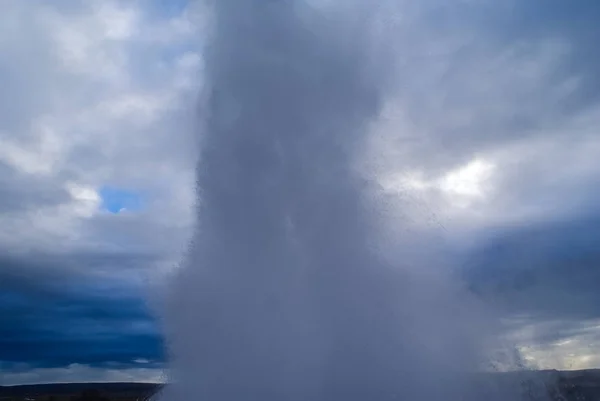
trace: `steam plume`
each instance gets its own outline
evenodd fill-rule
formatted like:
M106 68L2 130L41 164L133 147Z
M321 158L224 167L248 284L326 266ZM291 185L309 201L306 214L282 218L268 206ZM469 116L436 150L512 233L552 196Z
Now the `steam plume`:
M288 0L217 0L212 5L211 32L206 54L207 99L202 108L201 156L198 168L198 222L191 248L172 285L167 323L174 383L163 396L176 401L193 399L214 401L251 400L272 401L387 400L480 400L485 389L475 382L473 372L480 368L494 339L490 325L473 301L447 278L425 274L407 265L407 260L388 260L378 248L380 209L377 184L363 178L356 167L372 121L376 119L386 96L385 45L375 34L382 20L375 6L369 1L349 1L311 7L307 2ZM485 397L505 399L505 393L490 393Z

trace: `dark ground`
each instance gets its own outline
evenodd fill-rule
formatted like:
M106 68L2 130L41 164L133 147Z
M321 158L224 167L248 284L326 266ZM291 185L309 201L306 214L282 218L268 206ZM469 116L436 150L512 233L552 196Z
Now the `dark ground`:
M135 401L137 400L142 401L157 391L162 386L158 384L136 383L66 383L64 384L44 384L0 387L0 401Z
M69 383L65 384L47 384L0 387L0 401L144 401L160 389L161 384L131 383ZM531 373L545 377L544 382L548 383L545 387L553 400L560 401L600 401L600 370L586 370L582 371L555 371L529 372L528 376L531 377ZM524 392L528 391L528 380L523 380ZM534 395L533 399L537 399Z

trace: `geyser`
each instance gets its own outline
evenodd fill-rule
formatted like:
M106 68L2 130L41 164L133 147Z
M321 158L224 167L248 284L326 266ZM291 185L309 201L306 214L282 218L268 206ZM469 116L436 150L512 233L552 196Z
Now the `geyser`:
M381 211L376 182L365 179L358 166L371 121L377 118L386 95L385 41L377 40L383 21L369 1L325 2L319 7L294 0L218 0L211 4L210 31L205 55L206 98L202 105L201 151L197 173L197 228L189 251L171 285L166 321L173 383L162 396L167 401L202 400L312 401L355 400L446 400L515 399L509 391L489 392L476 375L494 342L492 322L453 280L406 266L407 261L385 258L378 244Z

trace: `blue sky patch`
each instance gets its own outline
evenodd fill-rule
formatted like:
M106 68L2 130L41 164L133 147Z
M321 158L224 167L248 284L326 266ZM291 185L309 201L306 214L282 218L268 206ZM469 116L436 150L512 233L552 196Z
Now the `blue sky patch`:
M131 212L140 211L143 207L143 198L141 194L135 191L119 188L105 186L100 189L99 193L102 200L102 210L104 210L115 214L125 210Z

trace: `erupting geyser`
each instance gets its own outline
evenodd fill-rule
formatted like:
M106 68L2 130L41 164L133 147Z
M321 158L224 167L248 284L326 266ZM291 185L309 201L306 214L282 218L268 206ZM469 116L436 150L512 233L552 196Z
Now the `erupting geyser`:
M480 400L484 391L474 374L481 366L494 339L488 322L460 288L407 267L402 259L393 264L379 253L377 227L380 217L376 183L364 179L356 165L371 122L377 117L385 96L385 47L373 34L383 21L368 1L339 1L339 7L327 2L318 10L299 0L216 0L211 6L209 43L205 51L207 96L202 108L201 156L197 170L198 221L191 247L171 286L166 320L173 383L162 396L167 401L229 401L240 400L273 401ZM505 394L489 393L486 399L507 399Z

